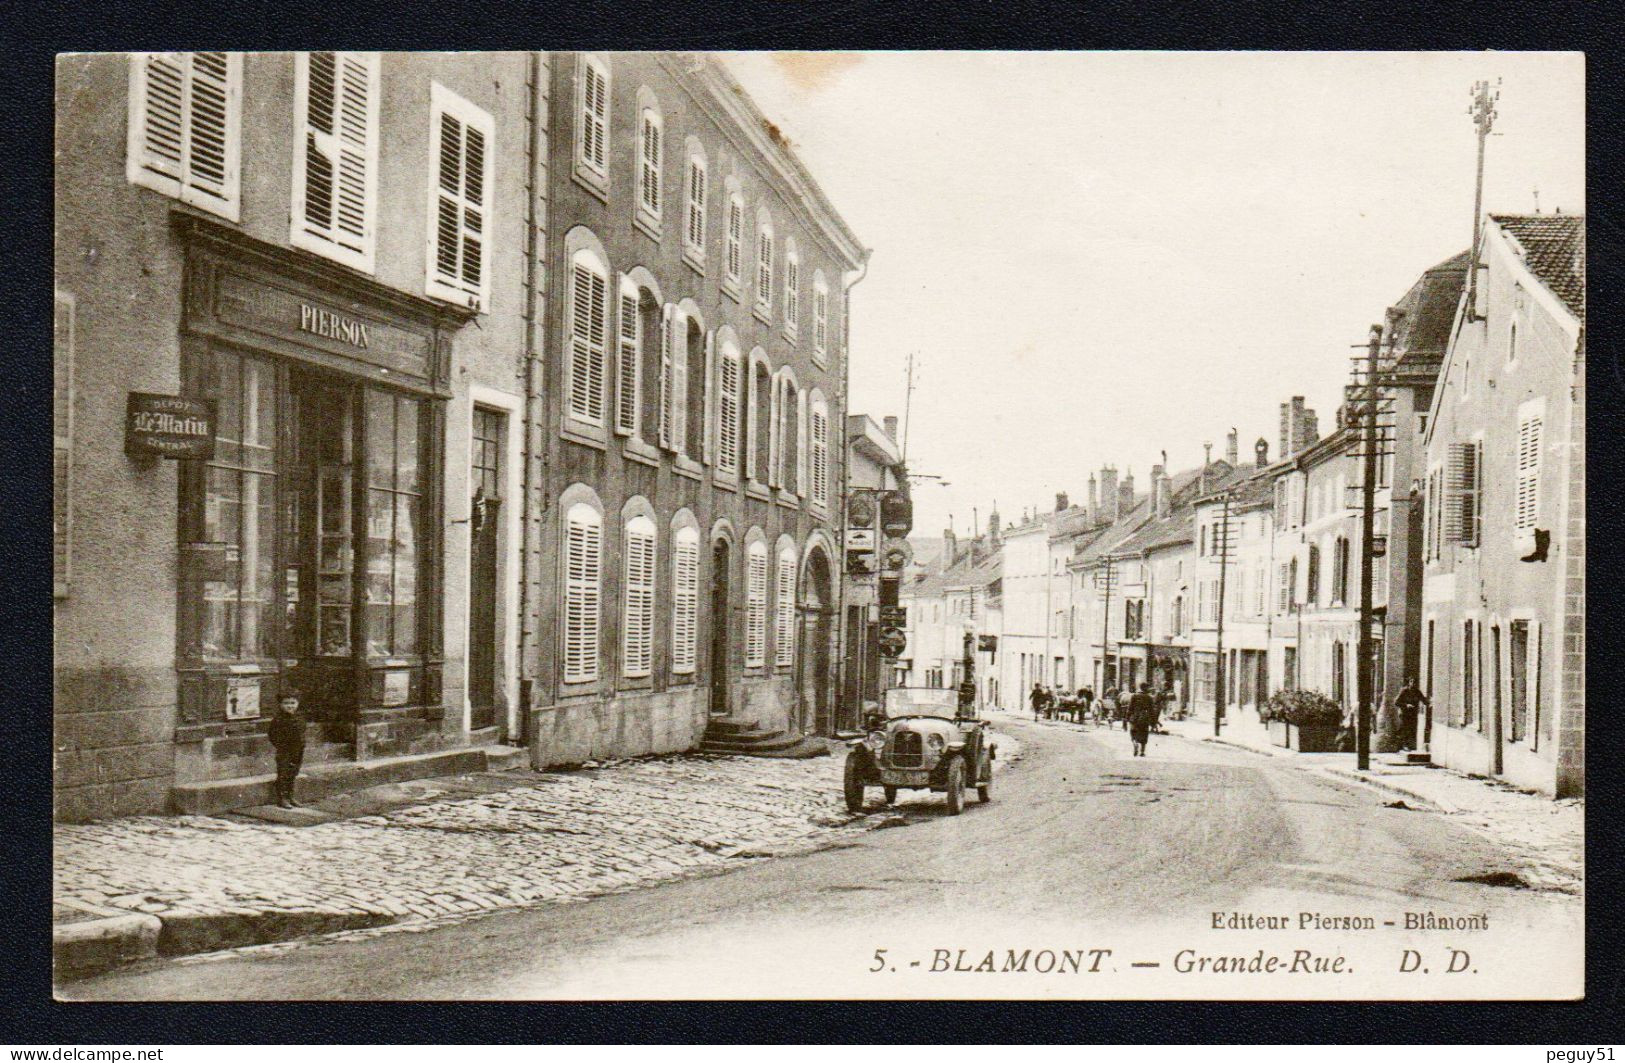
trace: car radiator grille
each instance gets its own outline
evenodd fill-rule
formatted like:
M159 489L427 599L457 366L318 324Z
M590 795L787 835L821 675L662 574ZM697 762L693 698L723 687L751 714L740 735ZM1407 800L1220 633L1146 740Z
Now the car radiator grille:
M893 739L891 761L894 768L916 768L921 766L923 762L922 735L913 732L903 731L894 735Z

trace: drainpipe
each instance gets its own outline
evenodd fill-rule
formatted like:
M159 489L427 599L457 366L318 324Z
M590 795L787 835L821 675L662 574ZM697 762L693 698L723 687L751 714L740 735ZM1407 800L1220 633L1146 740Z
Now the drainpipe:
M525 278L523 444L519 458L523 464L521 517L519 612L520 632L518 662L520 678L517 711L520 717L518 728L509 728L509 740L528 740L528 718L533 699L535 627L529 617L537 602L531 590L533 570L538 561L539 537L533 538L533 529L539 529L540 514L531 514L531 501L537 486L536 460L542 456L532 454L532 444L537 435L534 430L543 416L541 405L545 369L538 324L538 288L542 281L542 252L537 215L536 180L542 157L542 128L545 117L542 78L545 74L540 52L531 51L527 56L528 71L529 123L525 177L525 205L526 239Z
M842 438L842 463L840 488L831 505L839 504L840 519L844 521L844 504L849 487L850 450L847 438L847 425L850 379L850 293L855 286L866 278L869 262L874 249L865 248L862 255L861 273L845 285L843 293L842 324L843 330L840 426ZM844 690L852 663L843 649L847 646L847 579L844 554L844 526L837 522L837 616L836 629L838 670L836 703L838 707L839 690ZM840 729L840 715L838 711L831 723L833 732ZM858 718L853 723L861 725L861 704L851 707ZM854 687L854 693L861 703L862 690ZM902 487L907 485L905 469Z

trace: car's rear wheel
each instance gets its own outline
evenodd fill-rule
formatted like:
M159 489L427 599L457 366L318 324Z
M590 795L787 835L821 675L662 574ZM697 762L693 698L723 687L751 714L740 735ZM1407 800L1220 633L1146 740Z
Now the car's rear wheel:
M955 755L949 764L946 775L946 806L948 814L957 816L963 811L965 788L965 760L961 757Z
M979 780L976 787L979 801L984 804L991 800L991 791L992 773L991 758L984 752L979 770Z
M863 812L865 795L862 774L861 754L855 751L848 755L845 765L843 787L846 806L851 813L856 814Z
M895 803L898 791L896 786L886 786L884 789L884 798L887 805Z

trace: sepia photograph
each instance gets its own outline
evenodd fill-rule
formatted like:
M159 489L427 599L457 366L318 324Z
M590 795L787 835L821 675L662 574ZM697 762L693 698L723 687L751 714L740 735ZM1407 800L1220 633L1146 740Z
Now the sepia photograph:
M68 52L55 56L52 957L57 1001L1182 1000L1229 1001L1573 1001L1585 998L1586 57L1579 52L913 51Z

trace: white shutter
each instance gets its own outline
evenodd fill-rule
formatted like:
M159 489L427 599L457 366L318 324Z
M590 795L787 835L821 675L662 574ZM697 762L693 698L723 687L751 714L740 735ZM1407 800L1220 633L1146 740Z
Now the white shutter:
M765 478L769 485L775 487L779 486L782 457L781 446L781 402L785 383L782 377L774 377L771 381L769 408L769 467Z
M744 452L742 474L748 479L755 479L757 475L756 465L757 437L762 428L759 424L759 403L756 392L757 388L757 376L754 363L747 361L741 366L746 378L744 384Z
M777 596L775 620L775 662L779 668L788 668L794 663L795 582L795 559L793 554L786 552L779 555L777 578Z
M808 391L800 388L797 399L797 433L798 443L796 451L796 491L799 498L806 499L809 494L809 444Z
M492 155L492 116L433 81L431 85L431 138L435 159L431 198L428 294L480 309L489 301L489 283L485 252L490 226L491 183L487 170Z
M640 207L658 219L661 213L662 129L659 117L646 109L641 116L640 143Z
M815 352L821 355L827 350L827 324L828 292L822 288L817 288L814 293L814 342Z
M686 239L689 246L703 256L705 247L706 219L707 171L698 158L690 159Z
M761 667L765 665L766 620L767 602L767 558L765 546L758 542L749 549L747 565L747 604L746 667Z
M785 315L787 328L794 332L797 328L799 323L799 260L794 257L787 257L785 287Z
M698 535L692 528L679 531L674 549L673 598L673 673L689 674L695 671L697 636L698 570Z
M131 57L130 108L127 178L236 222L240 215L240 139L242 55L235 52L139 54Z
M582 73L581 162L601 175L606 172L609 88L607 74L592 61L584 59Z
M705 338L705 352L703 402L704 423L702 445L704 462L709 465L715 461L717 368L715 362L715 332L708 332Z
M625 537L625 569L623 595L622 668L625 677L645 677L652 672L652 650L656 543L653 525L646 517L638 517L627 523Z
M660 341L660 388L658 428L658 441L661 446L677 450L672 429L674 416L674 376L672 362L672 336L675 307L667 303L663 308Z
M810 423L811 441L811 460L812 500L815 505L828 505L828 434L827 411L824 407L815 405L812 410Z
M773 248L773 234L765 229L758 233L758 262L756 284L756 303L759 308L766 310L771 307Z
M316 52L298 55L297 109L292 243L368 272L373 269L378 145L378 57L376 53Z
M601 516L590 507L583 504L572 507L566 521L565 550L564 682L589 682L598 678L600 605L601 541Z
M728 278L736 282L740 280L741 271L743 211L742 203L736 198L732 198L729 203L727 223L726 272Z
M569 412L573 417L601 425L604 417L605 339L607 284L605 278L584 261L578 258L573 266L570 321L571 325L570 348Z
M739 467L741 362L738 356L724 353L720 360L721 367L719 390L718 445L717 465L719 469L730 472L737 472Z
M640 363L640 327L638 290L623 273L620 279L616 424L617 431L628 434L635 434L638 427L638 378Z
M672 427L672 448L676 453L688 455L688 421L689 417L688 400L688 321L686 315L674 307L670 329L671 341L673 410Z
M1515 530L1525 531L1536 527L1539 514L1539 502L1543 421L1543 413L1531 412L1520 416L1516 455Z

